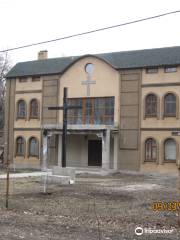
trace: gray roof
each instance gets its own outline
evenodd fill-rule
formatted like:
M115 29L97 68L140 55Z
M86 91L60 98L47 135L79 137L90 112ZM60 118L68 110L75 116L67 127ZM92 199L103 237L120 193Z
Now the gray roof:
M10 70L6 76L8 78L18 77L22 76L45 75L54 74L58 74L63 72L71 65L79 59L89 56L94 56L99 58L105 61L109 64L116 69L128 69L148 67L156 66L175 65L180 64L180 46L175 47L171 47L151 49L140 50L128 51L116 52L106 53L91 55L78 56L72 57L50 58L50 59L22 62L18 63Z

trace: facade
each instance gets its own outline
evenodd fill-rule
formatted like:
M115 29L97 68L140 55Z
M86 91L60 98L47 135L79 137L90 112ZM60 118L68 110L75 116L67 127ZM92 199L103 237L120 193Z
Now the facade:
M68 104L82 106L78 109L68 110L67 167L82 168L146 171L153 172L176 172L180 156L179 150L180 138L178 131L180 131L180 113L179 109L180 83L180 47L171 47L169 48L152 49L72 57L67 57L52 59L47 59L47 51L40 51L38 60L16 64L7 75L6 113L5 132L5 159L9 160L14 167L39 168L43 166L43 159L47 153L48 166L61 165L62 129L62 122L63 116L62 111L48 110L48 106L63 106L63 88L68 87Z

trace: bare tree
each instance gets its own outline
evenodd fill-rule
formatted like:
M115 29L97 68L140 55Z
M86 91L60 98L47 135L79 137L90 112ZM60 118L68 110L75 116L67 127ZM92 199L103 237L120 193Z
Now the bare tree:
M4 120L5 104L5 95L6 83L5 76L8 71L9 71L10 67L10 60L8 54L9 53L4 53L0 55L0 128L1 130L4 126Z

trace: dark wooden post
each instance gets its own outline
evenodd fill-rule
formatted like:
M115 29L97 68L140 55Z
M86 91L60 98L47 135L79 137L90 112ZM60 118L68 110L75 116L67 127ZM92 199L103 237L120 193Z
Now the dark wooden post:
M7 164L6 169L7 173L6 182L6 202L5 206L6 204L6 209L8 209L9 203L9 183L10 185L9 180L9 169L10 171L9 166L9 161L7 158Z
M64 107L63 112L63 127L62 142L62 167L66 167L66 153L67 137L67 106L68 108L67 103L67 88L64 88L63 99L63 109Z
M82 108L82 106L68 106L68 99L67 97L68 93L68 89L65 87L63 91L64 91L63 94L63 106L56 106L48 107L48 110L63 110L63 126L62 143L62 167L66 167L66 153L67 137L67 113L69 109L75 109Z

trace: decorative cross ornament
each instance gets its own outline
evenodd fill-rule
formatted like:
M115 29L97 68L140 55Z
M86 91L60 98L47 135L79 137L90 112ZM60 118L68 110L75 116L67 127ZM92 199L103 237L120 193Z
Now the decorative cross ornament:
M95 81L94 81L90 78L92 78L93 67L94 68L93 64L90 63L85 66L85 70L87 74L87 79L86 81L82 81L81 83L82 85L86 85L87 87L87 97L90 97L90 86L91 84L95 84L97 82Z

